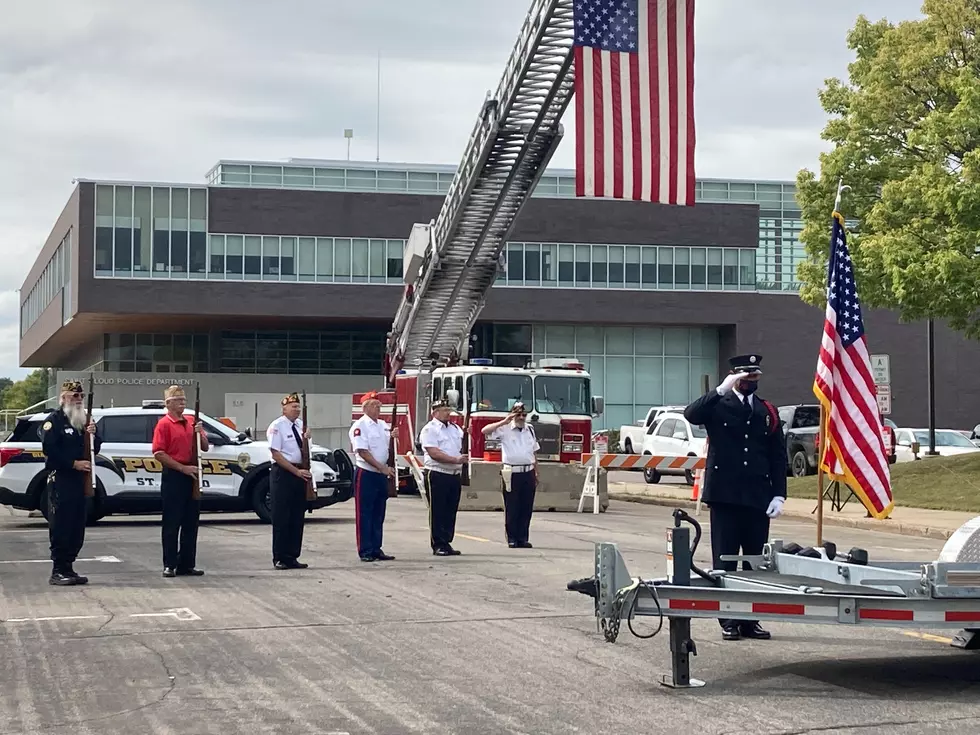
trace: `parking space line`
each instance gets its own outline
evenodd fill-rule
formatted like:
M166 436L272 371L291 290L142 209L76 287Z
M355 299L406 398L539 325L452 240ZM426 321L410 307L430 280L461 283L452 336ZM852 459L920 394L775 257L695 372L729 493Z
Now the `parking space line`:
M485 543L492 543L491 539L488 539L481 537L464 534L457 532L455 535L458 537Z
M934 642L942 643L947 645L952 643L953 639L947 637L911 631L901 631L904 636L912 637Z
M120 563L123 561L115 556L96 556L98 557L77 559L76 562L91 562L114 563ZM0 560L0 564L42 563L48 564L52 563L50 559L33 560Z
M179 621L200 621L201 617L188 608L173 608L164 612L131 614L129 617L172 617Z
M105 615L89 615L85 616L63 616L47 617L25 618L10 618L2 622L9 623L38 622L52 621L75 620L100 619L106 617Z

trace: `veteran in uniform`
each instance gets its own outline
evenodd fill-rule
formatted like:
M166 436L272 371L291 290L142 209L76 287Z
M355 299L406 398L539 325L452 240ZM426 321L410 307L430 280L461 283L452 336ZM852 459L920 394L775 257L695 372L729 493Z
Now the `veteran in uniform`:
M759 555L768 539L770 519L780 515L786 495L787 458L785 440L776 408L757 396L762 358L758 353L734 357L730 361L731 372L718 387L690 404L683 412L688 421L705 427L708 437L708 448L705 468L703 500L710 508L711 542L714 569L736 571L738 562L720 560L722 555ZM768 639L772 636L756 622L721 619L724 640L737 640L741 638Z
M193 423L193 417L185 415L186 397L181 386L173 385L166 389L164 395L167 412L158 421L154 429L151 450L154 456L163 465L161 482L163 575L168 578L178 576L201 576L205 572L195 568L200 511L200 499L193 498L193 484L199 468L194 463L194 442L199 440L199 452L209 451L209 443L202 425Z
M349 432L352 449L355 454L355 488L356 542L360 559L365 562L387 561L396 558L382 551L383 529L387 499L387 477L397 476L396 470L388 466L390 438L397 438L397 428L393 428L380 418L382 404L375 393L369 393L362 400L363 415L353 423Z
M47 416L41 428L42 447L47 472L47 495L50 550L53 567L49 581L51 585L68 586L88 583L88 579L73 571L73 565L83 545L87 518L87 505L85 495L86 473L95 469L90 462L84 460L86 443L94 436L93 460L101 447L102 441L93 422L86 423L86 412L82 405L83 391L79 381L70 380L64 382L61 387L59 407Z
M430 544L434 555L447 556L461 554L450 545L454 538L456 521L461 494L461 469L468 461L468 455L462 453L463 429L450 421L451 408L445 400L437 400L432 405L432 420L425 425L420 433L420 442L424 452L425 490L429 508Z
M523 403L519 402L514 404L509 414L501 421L483 427L484 436L500 440L502 459L502 483L505 512L505 530L508 546L512 548L532 548L529 538L529 528L532 516L538 475L536 453L540 448L532 426L526 423L526 409Z
M267 438L275 465L271 469L270 493L272 520L272 550L274 567L279 570L308 568L308 564L299 562L298 558L301 554L305 515L307 508L306 487L313 474L308 470L299 468L302 458L303 438L310 439L309 429L302 424L300 398L295 392L282 398L282 415L270 424L267 430Z

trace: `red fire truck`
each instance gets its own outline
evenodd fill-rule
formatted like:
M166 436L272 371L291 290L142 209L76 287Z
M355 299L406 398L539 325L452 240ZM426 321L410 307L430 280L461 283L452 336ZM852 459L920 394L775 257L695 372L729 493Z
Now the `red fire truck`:
M541 463L580 463L583 452L591 452L592 419L603 411L603 398L591 395L591 378L580 361L562 358L542 360L525 368L494 366L490 359L472 359L463 364L426 371L401 370L396 374L394 389L376 392L383 405L382 416L389 422L397 404L396 424L401 438L396 449L401 456L413 450L420 454L422 449L417 443L422 426L430 420L429 405L437 398L447 399L454 408L453 422L469 427L469 453L473 461L500 462L499 442L485 439L482 428L505 417L517 401L525 404L541 448L537 456ZM360 419L362 402L366 392L353 395L352 420ZM408 493L414 489L411 474L404 470L400 475L400 487ZM411 436L411 444L405 442Z

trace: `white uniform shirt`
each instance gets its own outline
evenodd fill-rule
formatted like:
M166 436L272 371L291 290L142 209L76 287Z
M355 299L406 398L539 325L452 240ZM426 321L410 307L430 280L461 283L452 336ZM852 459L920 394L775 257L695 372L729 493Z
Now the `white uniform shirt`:
M386 464L388 460L391 427L382 420L375 421L365 414L354 422L349 432L349 436L355 455L355 463L358 468L377 473L379 472L376 468L370 465L356 453L358 449L367 450L379 463Z
M459 456L462 452L463 430L454 423L443 424L440 420L433 419L424 426L420 434L420 442L424 451L424 468L450 474L456 474L461 472L462 466L437 462L428 454L428 447L435 447L452 456Z
M535 460L535 452L541 448L530 424L525 424L522 431L512 424L508 424L498 428L491 434L491 438L500 440L503 465L526 466L533 465Z
M301 418L297 418L294 425L286 416L281 416L270 424L267 430L267 438L270 449L278 451L292 464L296 465L302 460L302 439L304 429ZM300 443L297 443L292 428L295 424L296 432L300 438Z

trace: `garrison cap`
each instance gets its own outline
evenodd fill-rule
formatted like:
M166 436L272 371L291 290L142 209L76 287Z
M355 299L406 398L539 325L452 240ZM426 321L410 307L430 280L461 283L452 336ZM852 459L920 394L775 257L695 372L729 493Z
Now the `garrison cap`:
M300 399L299 395L295 391L283 397L281 401L282 406L285 406L291 403L300 403Z
M62 383L61 392L66 393L83 393L81 382L77 380L67 380Z
M185 392L179 385L170 385L165 391L164 395L165 401L176 399L185 398Z
M438 399L433 401L431 405L431 410L434 411L438 409L447 408L451 408L451 407L448 401L444 399Z
M376 391L371 391L367 393L362 397L362 406L369 401L374 400L380 400Z
M762 356L757 354L748 354L733 357L729 361L733 373L741 372L756 373L762 373L761 366Z
M512 412L521 413L526 413L527 411L526 407L524 403L520 401L515 402L511 409Z

